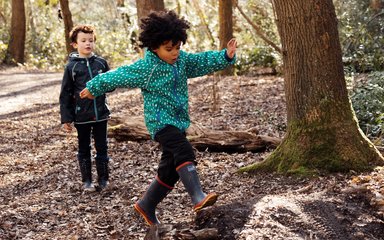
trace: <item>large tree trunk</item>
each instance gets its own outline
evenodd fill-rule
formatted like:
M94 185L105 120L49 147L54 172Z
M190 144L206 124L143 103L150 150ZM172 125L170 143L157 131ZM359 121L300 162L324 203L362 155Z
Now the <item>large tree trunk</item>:
M283 172L305 172L310 171L343 172L351 170L361 171L370 169L375 166L383 164L383 158L374 146L363 134L360 130L349 100L343 71L342 56L337 27L337 20L332 0L290 0L272 0L276 12L278 29L282 41L285 81L285 90L287 106L287 133L279 147L262 163L249 167L243 170L265 169Z
M74 51L76 50L72 47L70 37L69 39L69 34L73 27L72 15L70 10L68 0L60 0L60 3L62 16L64 23L64 32L65 36L66 48L67 54L69 54Z
M230 39L233 38L233 23L232 16L233 18L232 5L232 0L219 0L219 31L220 49L223 49L227 47L227 44ZM225 75L232 75L234 69L232 65L221 71L220 74Z
M4 60L4 63L9 64L24 63L24 52L25 48L26 30L26 18L25 11L24 0L12 0L12 9L11 26L11 30L10 41L8 46L7 53Z

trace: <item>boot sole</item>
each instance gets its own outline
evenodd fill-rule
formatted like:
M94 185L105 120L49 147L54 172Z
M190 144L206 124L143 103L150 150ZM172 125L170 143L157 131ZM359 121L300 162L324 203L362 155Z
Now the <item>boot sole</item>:
M194 206L194 211L197 212L206 207L214 205L217 200L218 196L216 193L211 193L207 195L201 202Z
M136 211L137 215L142 217L149 226L155 225L156 224L152 222L145 213L136 202L134 205L135 213Z

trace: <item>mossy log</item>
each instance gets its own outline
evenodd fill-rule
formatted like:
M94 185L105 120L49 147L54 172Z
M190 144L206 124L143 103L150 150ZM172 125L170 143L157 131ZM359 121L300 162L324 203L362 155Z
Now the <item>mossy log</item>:
M209 129L193 122L187 131L187 136L192 145L199 151L224 152L232 153L251 152L259 152L264 151L267 149L273 149L277 147L281 140L278 138L262 135L258 135L256 129L250 129L246 131L222 131ZM109 136L114 138L118 141L134 141L149 140L150 136L144 124L143 118L134 116L125 116L121 117L113 117L109 122Z

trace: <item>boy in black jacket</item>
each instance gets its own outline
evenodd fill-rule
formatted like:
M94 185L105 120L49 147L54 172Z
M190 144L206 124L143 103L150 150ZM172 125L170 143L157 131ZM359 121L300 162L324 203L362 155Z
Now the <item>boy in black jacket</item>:
M81 99L79 95L80 91L85 87L87 82L100 73L107 72L109 68L106 60L94 54L93 51L95 47L96 36L94 28L88 25L80 25L73 28L69 36L74 47L78 51L70 54L68 63L66 66L63 78L60 96L60 105L61 121L66 131L71 132L73 122L78 134L78 159L83 183L85 191L94 191L95 187L92 182L91 145L91 134L93 135L96 152L95 160L98 177L98 186L102 189L107 186L109 176L108 165L109 159L107 151L108 147L107 142L107 122L110 113L106 102L106 98L105 94L98 97L93 100L85 99Z

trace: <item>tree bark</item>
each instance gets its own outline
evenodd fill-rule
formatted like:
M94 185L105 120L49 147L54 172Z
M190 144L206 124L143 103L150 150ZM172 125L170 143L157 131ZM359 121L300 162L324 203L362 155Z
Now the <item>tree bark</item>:
M24 0L12 0L12 10L11 25L11 29L10 40L5 58L3 63L10 64L24 63L24 52L25 48L26 30L26 20Z
M64 23L64 33L65 37L66 47L67 54L69 54L75 50L71 44L71 41L69 37L69 34L73 27L72 15L69 7L69 3L68 0L60 0L60 3L62 15Z
M275 170L279 172L310 173L321 171L330 172L340 172L369 170L376 166L384 163L383 158L376 148L364 135L360 130L349 99L343 72L342 55L338 34L336 14L332 0L319 1L315 0L272 0L277 16L277 24L282 43L285 80L285 90L287 106L287 132L281 144L264 162L248 167L242 170Z
M267 149L275 149L280 142L280 139L268 136L258 135L254 129L250 129L246 131L217 131L206 128L194 123L187 129L187 137L192 145L199 151L224 152L232 153L253 152L259 152L264 151ZM114 138L118 141L139 141L151 139L144 124L144 120L142 117L124 116L122 117L114 117L109 120L109 136Z
M117 3L117 7L124 7L125 5L125 4L124 0L117 0L116 5Z
M219 0L219 31L220 49L223 49L227 47L227 44L229 40L233 38L233 21L232 16L233 18L232 5L232 0ZM232 65L221 71L220 72L219 74L226 76L231 75L233 74L234 70L233 66Z
M136 0L137 13L139 22L140 24L140 19L147 16L151 11L160 11L165 10L164 1L162 0Z

